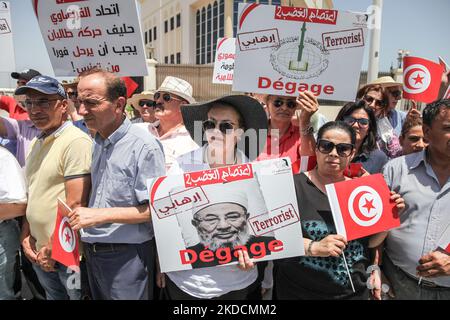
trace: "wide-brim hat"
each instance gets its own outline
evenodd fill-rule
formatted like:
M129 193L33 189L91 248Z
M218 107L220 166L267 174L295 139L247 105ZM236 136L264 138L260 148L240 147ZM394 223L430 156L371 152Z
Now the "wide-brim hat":
M182 98L187 101L191 104L196 102L192 95L193 91L192 85L188 82L182 79L175 77L171 76L167 76L164 80L160 87L158 88L157 92L167 92L175 95Z
M383 76L372 81L369 85L380 85L383 87L402 86L403 84L403 83L395 81L391 76Z
M144 91L138 94L134 94L127 100L127 104L132 106L135 107L138 105L139 101L140 100L145 99L150 100L154 100L154 91Z
M181 106L181 111L185 127L194 141L201 146L207 143L207 142L203 140L203 133L201 137L194 136L195 121L203 122L208 119L208 112L214 104L219 103L227 104L232 106L241 114L244 121L246 130L251 129L256 130L257 149L256 152L250 152L250 142L247 136L245 143L238 143L238 147L245 149L242 150L250 161L255 160L258 155L263 151L267 139L268 121L266 113L260 103L255 99L251 97L243 95L229 95L218 98L202 103L195 103ZM196 141L198 137L203 141ZM249 137L253 137L255 135L249 135Z

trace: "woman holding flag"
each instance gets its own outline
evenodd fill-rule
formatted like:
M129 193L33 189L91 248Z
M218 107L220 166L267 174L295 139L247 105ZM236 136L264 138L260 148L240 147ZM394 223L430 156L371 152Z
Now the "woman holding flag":
M380 299L381 294L379 272L373 271L368 278L367 272L369 265L376 262L376 257L370 258L370 248L377 246L386 234L381 234L352 241L347 241L343 236L337 235L326 192L325 185L348 180L344 173L355 154L356 135L354 129L345 122L328 122L319 130L316 149L317 165L313 170L295 175L294 178L302 227L306 256L275 261L274 277L275 283L275 296L279 299L369 299L369 287L375 288L372 293L376 299ZM398 209L404 209L404 201L399 195L392 193L391 200L395 202Z

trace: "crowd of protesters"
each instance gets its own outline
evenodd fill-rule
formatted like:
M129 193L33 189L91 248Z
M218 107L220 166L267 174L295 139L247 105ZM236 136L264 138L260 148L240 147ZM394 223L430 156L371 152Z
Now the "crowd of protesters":
M438 240L450 221L450 100L441 99L427 105L421 114L415 104L407 113L395 109L402 96L402 85L389 77L382 77L360 88L354 101L343 105L334 121L325 121L315 94L305 90L296 97L254 94L234 94L204 102L195 102L192 86L183 79L168 76L156 91L144 91L127 99L125 83L116 75L100 69L93 69L79 75L75 82L62 85L57 80L31 69L10 75L19 81L13 97L1 96L0 108L6 111L0 118L0 199L0 300L24 297L24 287L31 289L31 298L52 300L169 299L224 299L247 300L261 299L271 290L273 299L383 299L450 299L450 255L437 249ZM250 258L245 250L239 253L238 264L164 273L160 271L151 218L146 179L269 159L289 156L295 169L294 182L299 207L305 256L262 263ZM351 163L361 163L361 168L356 177L382 172L391 192L391 200L400 212L401 227L366 238L350 241L336 233L325 188L326 184L353 179L344 173ZM75 273L51 257L51 238L55 225L58 196L73 210L69 215L71 228L79 233L82 246L80 272ZM131 119L124 113L127 103L136 112ZM256 140L247 140L246 131L258 132ZM313 162L312 166L301 165L305 158ZM348 274L341 257L345 252Z

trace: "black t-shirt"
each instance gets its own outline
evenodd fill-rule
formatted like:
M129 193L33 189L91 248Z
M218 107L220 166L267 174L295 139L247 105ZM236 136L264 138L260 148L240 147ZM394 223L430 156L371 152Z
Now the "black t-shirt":
M279 260L275 261L275 285L277 298L281 300L290 299L365 299L369 296L366 284L367 278L366 270L369 264L369 253L367 247L367 237L349 242L344 252L356 292L353 293L343 258L327 257L298 257ZM327 196L322 192L309 180L305 174L302 173L294 176L294 180L302 228L303 237L317 241L321 240L331 234L337 234Z

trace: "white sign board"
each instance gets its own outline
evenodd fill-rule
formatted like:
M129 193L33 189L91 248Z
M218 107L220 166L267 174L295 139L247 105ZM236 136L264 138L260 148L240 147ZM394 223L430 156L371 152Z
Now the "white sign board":
M271 260L289 257L304 255L303 240L291 166L289 158L281 158L252 163L157 178L148 180L151 213L161 270L164 272L233 264L237 263L238 250L245 249L255 261Z
M35 8L41 32L56 76L75 76L84 71L95 67L99 67L121 76L144 76L148 74L138 14L135 0L90 0L84 1L62 0L51 0L43 1L35 1Z
M15 63L13 41L12 28L11 24L10 9L10 3L7 1L0 1L0 45L1 51L0 68L0 72L10 72L15 71Z
M297 96L301 91L310 90L321 99L348 101L354 100L358 86L365 44L367 40L367 15L331 10L273 6L241 3L239 7L239 13L233 91L248 92L290 96Z
M219 38L217 42L217 47L214 64L213 83L222 84L232 84L233 82L234 67L235 53L235 38Z

